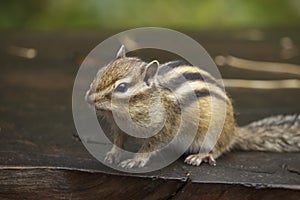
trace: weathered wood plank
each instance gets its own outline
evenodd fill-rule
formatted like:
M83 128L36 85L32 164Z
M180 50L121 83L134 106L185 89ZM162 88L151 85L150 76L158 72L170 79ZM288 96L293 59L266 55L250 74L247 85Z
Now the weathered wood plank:
M174 199L179 200L183 200L187 199L192 200L199 200L197 199L205 200L209 200L213 199L224 200L255 200L259 199L270 200L283 200L281 199L298 200L300 197L300 191L289 190L279 189L256 189L235 185L210 184L200 184L190 183L183 188Z
M217 168L204 165L199 168L184 165L182 159L161 170L145 174L125 174L111 169L95 160L73 136L75 130L72 117L71 102L72 87L76 72L84 55L100 42L113 33L54 33L50 34L32 33L0 33L0 64L1 68L0 83L0 198L42 198L79 199L88 197L117 199L124 198L166 199L170 198L181 199L191 198L216 199L271 198L287 197L296 198L299 194L296 190L278 189L282 188L299 189L300 181L300 153L285 153L231 152L217 160ZM279 44L281 36L292 35L294 41L299 43L299 31L265 31L265 40L258 43L240 40L233 36L238 32L212 33L203 33L195 32L190 34L201 43L213 57L220 55L232 55L248 59L269 61L286 62L300 64L300 55L298 54L287 60L279 57L281 50ZM274 90L260 90L229 88L228 91L234 102L235 107L238 113L236 121L240 124L245 124L253 120L273 114L300 113L300 89ZM224 65L219 71L228 78L266 79L300 78L294 75L267 73L234 69ZM24 47L35 48L38 53L36 58L29 60L10 54L8 50L12 45ZM162 62L177 58L173 54L150 50L142 52L141 57L147 59L158 59ZM63 43L65 48L60 48ZM139 52L131 52L135 55ZM251 186L249 188L240 185ZM255 189L263 187L267 189Z
M166 199L173 195L184 182L172 180L157 179L141 178L121 176L108 175L101 173L92 173L73 170L44 168L42 169L24 169L5 169L0 170L0 198L21 199L25 198L30 199L111 199L140 199L144 198L149 199Z

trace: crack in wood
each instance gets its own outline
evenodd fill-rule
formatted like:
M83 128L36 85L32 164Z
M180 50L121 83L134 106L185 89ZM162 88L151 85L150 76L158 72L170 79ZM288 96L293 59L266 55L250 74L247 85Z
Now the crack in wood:
M181 186L172 194L171 195L168 199L167 197L167 200L172 200L173 199L181 192L191 183L191 179L187 178Z

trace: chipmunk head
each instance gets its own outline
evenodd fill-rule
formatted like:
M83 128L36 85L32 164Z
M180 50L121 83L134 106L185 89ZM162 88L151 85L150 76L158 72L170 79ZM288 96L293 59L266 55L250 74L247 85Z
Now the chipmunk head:
M158 68L159 63L155 60L149 63L147 63L137 58L133 57L125 57L125 49L123 45L122 45L116 56L116 59L103 68L100 69L86 94L86 101L95 106L98 113L105 113L113 111L119 111L120 107L120 102L121 104L123 99L125 101L122 103L136 104L136 103L143 107L147 104L151 96L156 87L156 76ZM115 105L117 101L118 105Z

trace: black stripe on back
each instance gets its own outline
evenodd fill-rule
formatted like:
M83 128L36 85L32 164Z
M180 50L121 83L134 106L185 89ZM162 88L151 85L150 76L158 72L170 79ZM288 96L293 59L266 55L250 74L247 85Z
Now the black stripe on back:
M219 94L212 91L210 91L207 89L204 89L200 90L196 90L191 93L186 94L183 100L183 106L188 106L193 103L193 102L198 101L199 98L202 98L212 96L220 100L225 102L227 105L227 98L222 96ZM196 96L198 98L193 98Z
M179 60L176 61L174 61L167 63L163 64L159 70L158 74L161 75L162 75L177 67L182 66L193 66L191 65L185 61Z
M196 72L198 73L185 73L181 74L186 78L184 79L191 80L199 80L209 83L213 84L222 89L224 88L214 79L209 76Z
M198 72L192 73L186 72L181 75L187 80L199 80L207 82L215 85L223 90L223 88L216 80L209 76ZM185 61L177 60L179 61L174 61L169 63L163 64L161 68L159 70L158 75L162 75L168 72L177 67L184 66L193 66L191 65ZM178 87L186 81L183 81L182 78L176 77L175 77L169 81L171 85L172 84L177 86L175 87ZM180 80L176 80L176 79L180 79ZM180 74L179 76L181 76Z
M214 91L202 90L197 90L195 91L194 91L196 96L199 98L204 97L211 96L215 97L220 100L226 101L226 99L222 96L217 93L213 92Z
M179 66L183 66L183 65L187 66L191 66L188 62L181 60L176 60L178 61L173 61L168 64L167 66L173 69Z
M171 88L177 88L181 86L182 84L187 83L190 79L191 81L195 80L199 80L204 82L213 84L217 86L218 87L223 90L223 88L217 81L213 79L209 76L203 74L197 73L184 73L181 75L179 74L178 76L173 78L169 80L168 81L168 85L171 86L173 87Z
M191 80L203 80L204 82L203 75L199 74L201 73L195 72L197 73L185 73L181 74L186 78L184 79Z

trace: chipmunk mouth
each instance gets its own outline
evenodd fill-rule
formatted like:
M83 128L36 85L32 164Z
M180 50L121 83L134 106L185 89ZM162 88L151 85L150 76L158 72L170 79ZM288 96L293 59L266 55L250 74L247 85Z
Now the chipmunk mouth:
M111 112L110 106L109 108L107 101L106 103L95 103L94 106L96 110L96 111L101 112Z
M108 102L100 102L102 103L97 102L96 95L92 93L92 95L90 91L89 90L86 94L85 99L88 104L92 107L94 107L97 112L109 112L110 110L110 105L109 107Z
M95 106L96 111L103 112L109 112L110 110L102 108L97 107Z

